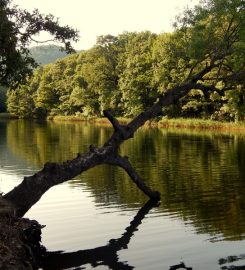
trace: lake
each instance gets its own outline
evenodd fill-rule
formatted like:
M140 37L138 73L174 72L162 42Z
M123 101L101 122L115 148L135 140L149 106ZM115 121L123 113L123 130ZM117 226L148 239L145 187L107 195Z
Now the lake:
M71 180L48 191L35 206L27 212L26 217L38 220L40 224L45 225L42 236L42 244L50 251L44 263L44 269L135 269L168 270L172 266L182 263L186 266L196 270L245 269L245 134L225 134L206 132L144 128L136 133L135 138L124 143L120 150L122 155L127 155L137 171L151 188L161 192L161 205L153 206L148 202L148 198L138 190L122 169L109 166L99 166L84 173ZM93 125L80 122L73 123L63 122L40 122L20 120L0 121L0 192L6 193L19 183L24 176L31 175L43 167L46 161L62 162L76 156L78 152L86 152L90 144L101 146L113 132L110 127ZM171 269L185 269L176 267Z

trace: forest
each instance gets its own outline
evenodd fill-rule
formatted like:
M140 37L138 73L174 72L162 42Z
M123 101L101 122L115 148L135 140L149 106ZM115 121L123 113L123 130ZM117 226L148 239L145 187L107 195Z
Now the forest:
M104 110L111 109L114 116L133 117L152 106L159 96L191 77L195 69L199 70L209 63L210 55L218 52L225 55L218 65L199 82L204 86L197 89L193 88L188 94L162 110L161 117L174 118L178 117L191 118L199 118L226 121L243 121L245 117L245 93L244 89L245 43L244 11L242 1L227 1L227 5L218 1L222 7L208 12L197 6L195 11L187 10L185 14L177 18L175 31L171 33L154 34L148 31L140 32L125 32L117 36L108 35L98 36L96 45L90 49L73 54L50 64L40 66L27 78L26 82L8 90L7 107L9 112L21 118L39 118L43 119L48 116L65 115L71 115L88 118L102 116ZM234 44L232 51L228 52L230 44Z
M39 46L34 46L30 48L30 55L31 55L37 64L41 65L48 64L54 62L59 58L65 57L67 54L66 52L62 51L60 46L52 45L37 45ZM6 104L7 102L7 92L8 88L5 86L0 85L0 113L2 112L6 112L7 108Z

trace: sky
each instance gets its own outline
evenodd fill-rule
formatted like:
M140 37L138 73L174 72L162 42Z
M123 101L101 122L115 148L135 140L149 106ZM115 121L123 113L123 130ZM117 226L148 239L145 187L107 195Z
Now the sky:
M68 25L78 30L80 35L79 41L75 44L73 44L76 49L87 49L93 46L96 42L96 37L100 35L104 35L108 34L117 35L126 31L143 31L147 30L159 34L159 33L172 31L172 24L176 16L187 6L192 7L200 1L198 0L71 0L67 1L55 0L14 0L13 3L19 5L19 7L31 11L35 8L38 8L41 13L47 14L51 13L56 17L58 17L61 25Z

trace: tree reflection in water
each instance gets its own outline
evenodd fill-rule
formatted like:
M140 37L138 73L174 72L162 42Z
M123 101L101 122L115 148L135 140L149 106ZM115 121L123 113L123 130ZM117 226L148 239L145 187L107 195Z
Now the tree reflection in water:
M44 256L42 264L42 268L45 270L58 270L65 269L73 267L78 267L86 264L90 264L94 267L101 265L107 266L111 269L116 270L130 270L135 268L129 265L125 262L120 262L119 257L117 253L120 250L128 248L128 245L135 231L137 231L139 226L144 218L152 208L158 206L158 205L155 201L149 200L137 213L133 220L131 221L129 226L125 230L121 237L117 239L111 239L107 245L94 248L95 249L80 250L75 252L71 252L63 253L62 251L48 252ZM82 268L76 268L79 269L84 269Z

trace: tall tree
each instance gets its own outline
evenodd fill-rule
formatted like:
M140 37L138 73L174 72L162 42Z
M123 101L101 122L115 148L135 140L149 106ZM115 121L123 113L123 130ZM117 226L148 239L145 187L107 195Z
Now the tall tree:
M83 57L80 57L79 64L79 68L76 73L82 78L82 83L81 87L84 91L83 100L84 102L83 113L85 116L89 116L93 115L100 116L103 114L103 110L110 108L116 110L120 99L118 98L120 94L118 88L118 75L116 70L118 53L117 46L118 41L117 37L108 35L104 36L98 36L96 45L93 48L84 53L83 52Z
M128 37L128 41L125 47L125 51L122 55L121 66L122 72L120 76L119 85L120 89L122 93L122 101L125 115L130 116L134 116L143 110L151 106L156 98L156 92L153 87L152 82L153 72L152 49L152 45L156 36L156 35L149 32L142 32L140 33L133 33Z

